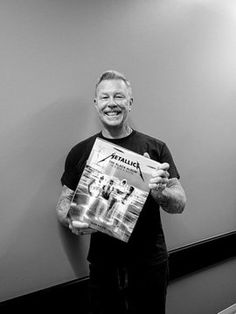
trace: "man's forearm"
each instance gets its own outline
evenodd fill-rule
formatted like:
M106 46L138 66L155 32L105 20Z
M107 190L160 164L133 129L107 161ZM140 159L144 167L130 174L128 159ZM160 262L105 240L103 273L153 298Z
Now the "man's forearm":
M184 190L178 180L179 179L173 178L168 181L166 188L162 191L155 191L153 192L153 196L161 207L162 207L162 209L169 213L182 213L185 207L186 201L186 196Z
M74 191L70 189L64 185L56 207L57 217L61 224L68 227L70 223L70 219L68 218L68 214L70 207L71 201L74 194Z

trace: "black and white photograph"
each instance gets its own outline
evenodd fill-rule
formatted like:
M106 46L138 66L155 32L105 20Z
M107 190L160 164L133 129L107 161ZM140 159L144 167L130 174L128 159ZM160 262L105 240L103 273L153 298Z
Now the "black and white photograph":
M0 0L0 262L0 314L22 312L98 314L236 314L236 139L236 0Z

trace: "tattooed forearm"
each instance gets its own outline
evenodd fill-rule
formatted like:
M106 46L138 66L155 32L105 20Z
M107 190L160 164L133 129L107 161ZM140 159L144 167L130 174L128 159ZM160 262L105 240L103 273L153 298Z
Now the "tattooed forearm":
M68 212L70 208L70 204L73 196L74 195L74 191L70 189L66 186L64 185L56 207L56 210L58 219L63 225L68 226L70 221L69 222L69 218L67 216Z
M181 185L179 181L175 178L169 180L167 185L165 189L162 191L157 193L155 199L156 197L156 200L162 208L164 210L169 213L182 213L185 207L186 201L186 196L184 190Z

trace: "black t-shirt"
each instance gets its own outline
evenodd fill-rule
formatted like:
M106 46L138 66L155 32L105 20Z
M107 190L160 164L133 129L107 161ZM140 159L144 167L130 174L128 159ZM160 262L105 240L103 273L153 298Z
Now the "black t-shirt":
M168 255L161 221L159 206L150 194L149 194L128 243L122 241L100 232L92 233L88 257L88 261L102 263L106 261L115 263L126 262L156 264L165 261ZM150 158L161 163L166 162L170 164L169 173L171 178L179 178L179 175L170 152L165 143L152 137L133 130L131 134L126 137L117 139L104 138L101 132L94 135L74 146L69 153L66 159L64 172L61 179L62 184L73 190L77 189L76 188L96 138L99 137L106 140L142 155L146 152L150 155Z

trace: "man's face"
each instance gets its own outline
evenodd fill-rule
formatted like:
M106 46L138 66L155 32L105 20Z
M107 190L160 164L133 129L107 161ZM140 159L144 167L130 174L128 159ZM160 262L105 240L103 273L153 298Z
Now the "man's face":
M95 106L98 112L99 117L104 126L108 128L112 127L122 127L125 123L127 119L129 111L130 111L132 103L132 99L129 93L129 89L123 80L117 79L112 80L105 80L101 82L98 86L97 91L97 95L95 99Z

